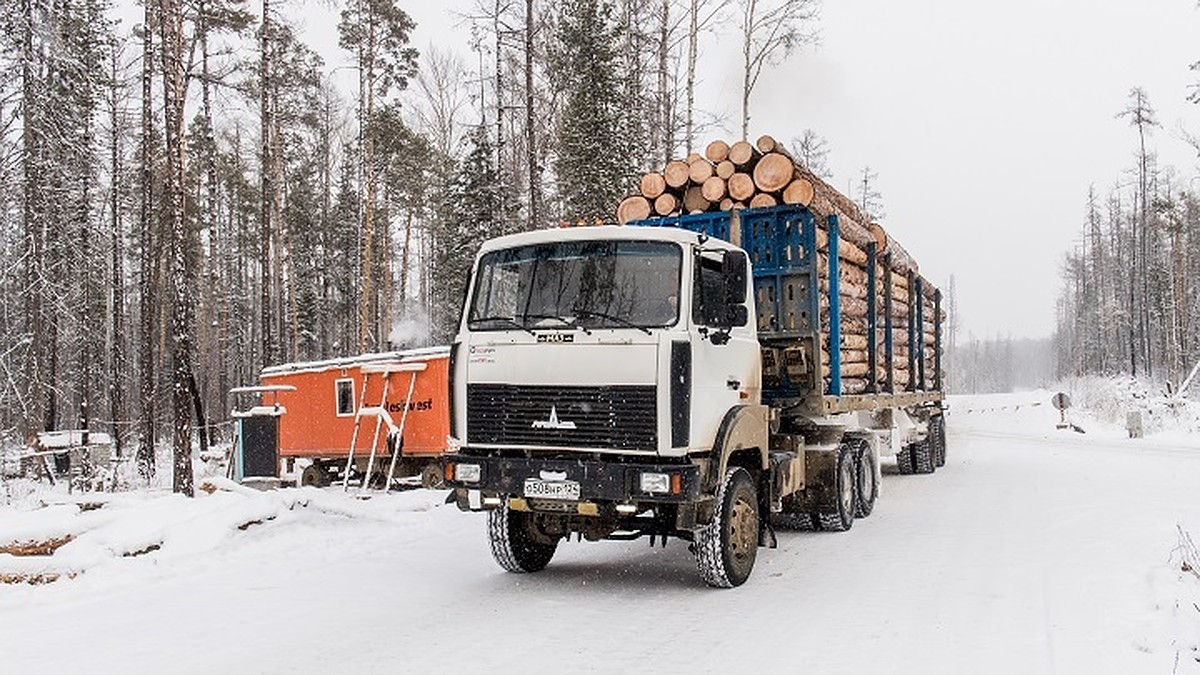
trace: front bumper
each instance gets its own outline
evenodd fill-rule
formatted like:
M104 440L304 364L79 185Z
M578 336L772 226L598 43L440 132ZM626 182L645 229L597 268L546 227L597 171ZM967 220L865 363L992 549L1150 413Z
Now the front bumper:
M471 483L449 478L447 486L462 490L478 490L485 495L508 497L523 497L526 479L569 481L579 483L580 502L625 502L671 504L694 503L700 499L701 470L699 466L691 463L621 462L596 459L553 459L501 457L484 455L457 454L447 456L443 461L444 465L479 465L480 479ZM640 478L642 473L661 473L678 477L678 490L666 493L641 491Z

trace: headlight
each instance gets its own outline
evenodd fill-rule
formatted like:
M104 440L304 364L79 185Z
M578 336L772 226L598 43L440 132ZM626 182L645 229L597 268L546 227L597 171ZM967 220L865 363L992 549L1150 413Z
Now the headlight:
M665 494L671 492L671 484L670 475L665 473L649 472L644 472L640 474L640 488L643 493L658 493Z
M465 483L478 483L481 478L481 466L476 464L464 464L460 463L455 465L454 472L454 480Z

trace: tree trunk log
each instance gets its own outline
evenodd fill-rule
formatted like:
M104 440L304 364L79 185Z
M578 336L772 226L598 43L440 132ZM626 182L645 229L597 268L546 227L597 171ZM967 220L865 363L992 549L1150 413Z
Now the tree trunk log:
M701 185L709 178L713 177L714 173L714 165L707 160L701 157L697 161L689 163L689 179L692 184L697 185Z
M764 155L772 152L776 152L787 155L791 159L790 155L782 145L778 143L774 137L764 134L758 138L755 144L756 148Z
M781 191L793 180L796 169L791 159L781 153L771 152L763 155L756 164L753 173L754 181L759 190L769 193Z
M728 181L728 189L729 195L732 199L745 202L754 196L755 188L753 179L749 174L739 172L733 174Z
M726 161L729 155L730 147L725 141L717 139L709 143L705 150L705 157L714 164Z
M690 168L687 163L677 160L673 160L664 167L663 175L667 186L674 189L681 189L685 187L689 179Z
M688 188L684 194L683 204L685 213L691 213L702 212L706 210L711 206L711 202L704 197L700 186L693 186Z
M718 163L715 170L717 176L721 177L723 179L727 180L735 173L736 168L732 162L727 159Z
M662 174L655 172L651 172L643 175L639 185L641 195L650 200L656 199L659 196L666 190L666 182Z
M814 197L814 188L811 182L804 178L796 178L789 183L784 189L783 194L783 203L807 207L811 204Z
M887 234L883 227L877 224L871 224L869 229L876 244L877 255L891 254L891 268L895 271L905 274L918 271L916 262L904 248Z
M710 202L715 203L719 203L722 199L726 197L727 191L726 181L718 176L712 176L704 181L701 187L701 191L704 198Z
M737 168L747 168L751 167L760 155L756 148L746 141L739 141L730 146L729 159Z
M778 204L778 200L772 195L764 192L759 192L752 197L749 203L750 208L763 208L775 206Z
M622 201L617 210L617 219L619 223L623 225L629 222L649 218L651 211L651 206L649 201L643 196L631 196Z
M677 196L667 191L654 200L654 212L660 216L667 216L676 212L679 208L679 200Z

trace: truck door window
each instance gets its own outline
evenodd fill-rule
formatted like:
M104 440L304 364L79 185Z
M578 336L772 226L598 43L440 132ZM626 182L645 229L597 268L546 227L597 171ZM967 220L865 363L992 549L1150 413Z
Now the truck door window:
M725 306L726 290L721 268L721 258L719 254L710 252L697 253L693 303L693 322L699 325L718 326L725 322Z

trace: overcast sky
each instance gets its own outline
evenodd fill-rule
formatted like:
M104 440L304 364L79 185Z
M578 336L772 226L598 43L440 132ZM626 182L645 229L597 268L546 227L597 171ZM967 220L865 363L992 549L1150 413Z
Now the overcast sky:
M1180 127L1200 134L1200 107L1186 102L1189 84L1200 77L1187 67L1200 59L1200 11L1193 0L1010 0L1003 3L950 0L826 0L819 19L820 44L803 50L762 77L752 105L751 137L766 133L788 140L810 127L827 139L835 186L844 191L866 165L877 171L889 231L916 257L925 276L944 289L955 275L963 335L1039 337L1052 334L1061 260L1081 230L1088 187L1094 183L1102 197L1132 164L1136 137L1126 120L1116 119L1134 85L1146 89L1163 125L1151 140L1163 163L1174 165L1185 176L1197 175L1195 154L1179 138ZM701 138L701 146L713 137L734 138L738 128L739 49L731 17L727 33L709 41L697 106L724 119L724 128ZM397 1L417 22L413 45L457 46L466 55L468 30L454 14L468 12L473 0ZM335 12L312 0L290 5L287 10L333 67L347 62L336 46Z
M835 186L842 190L867 165L876 171L886 213L885 226L916 257L926 277L945 288L952 273L955 277L964 335L1038 337L1052 334L1061 260L1080 231L1088 186L1094 183L1103 195L1132 163L1136 137L1125 120L1116 119L1132 86L1145 87L1164 127L1152 139L1164 163L1174 164L1184 175L1195 175L1196 155L1177 137L1180 125L1200 134L1200 107L1184 101L1195 75L1187 67L1200 59L1200 11L1193 0L1009 0L1001 4L952 0L825 0L819 23L821 41L764 75L753 102L751 132L790 139L810 127L828 139ZM709 135L734 139L738 125L739 53L731 21L730 31L708 53L698 106L725 118L724 130ZM416 46L464 44L467 31L449 13L469 9L471 1L411 3L400 1L419 23L412 40Z

